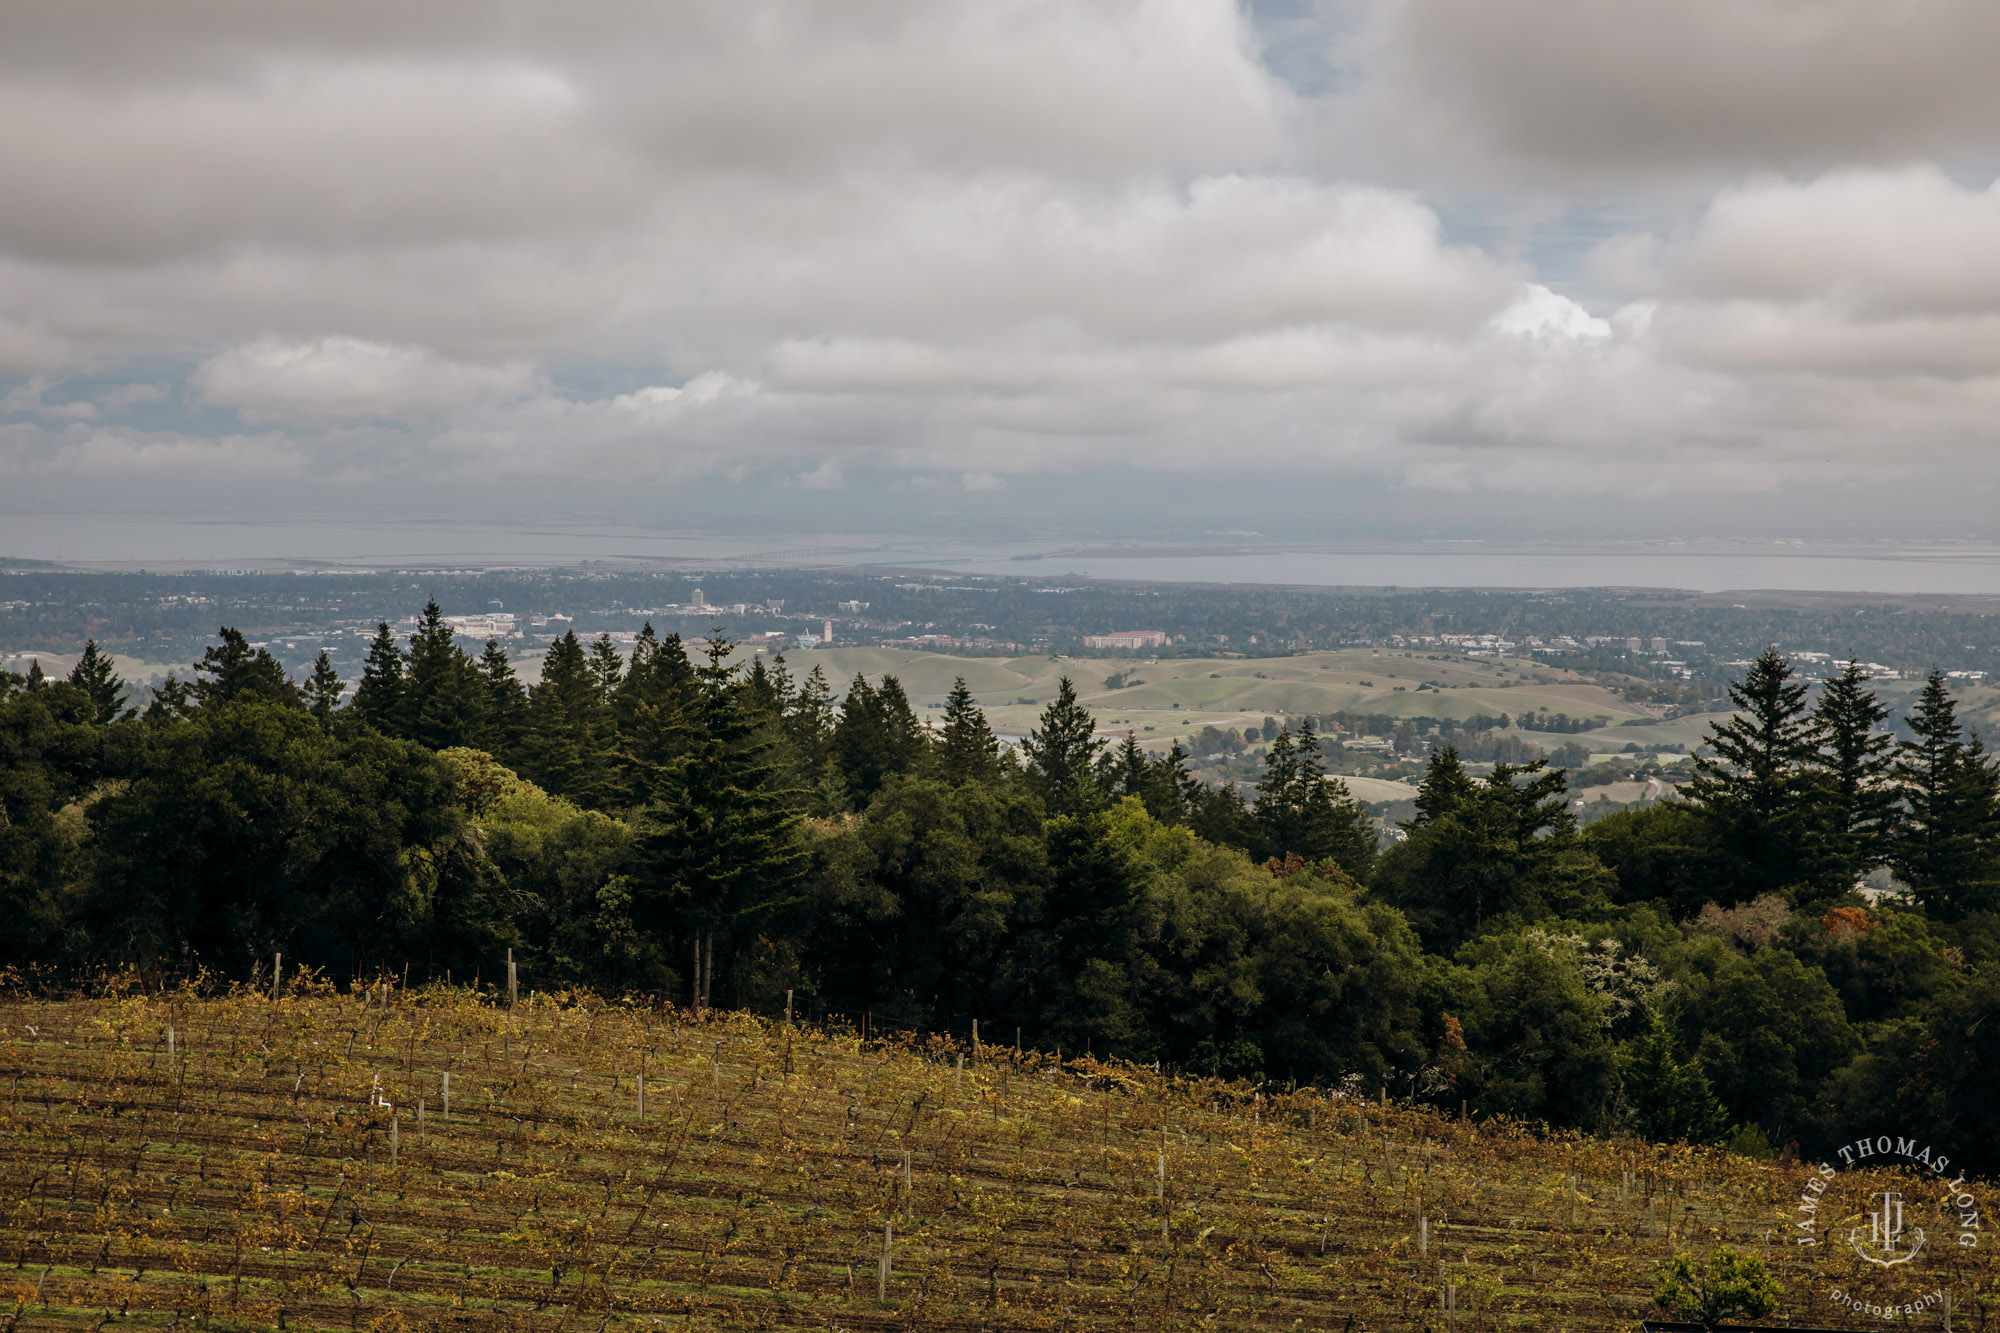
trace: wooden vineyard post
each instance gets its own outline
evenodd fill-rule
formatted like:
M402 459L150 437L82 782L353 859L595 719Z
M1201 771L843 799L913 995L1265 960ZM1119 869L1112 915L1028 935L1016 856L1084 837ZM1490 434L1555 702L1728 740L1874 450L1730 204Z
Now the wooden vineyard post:
M170 1076L175 1067L177 1054L176 1049L176 1036L174 1027L169 1025L166 1032L166 1040L168 1060L168 1071Z
M1417 1237L1420 1256L1428 1256L1428 1221L1421 1202L1419 1202L1417 1220Z
M392 1113L390 1129L390 1163L392 1167L397 1164L399 1156L399 1120L397 1115Z
M971 1037L972 1051L975 1063L979 1060L980 1044L979 1019L973 1018L971 1026Z
M420 1145L427 1142L425 1112L425 1099L419 1097L417 1114L420 1138Z
M510 1009L514 1008L518 1001L518 979L516 965L513 954L513 950L509 947L507 955L507 970L508 1000Z
M793 1000L794 992L792 988L786 988L785 1026L789 1028L793 1022Z
M880 1258L878 1270L878 1301L887 1301L887 1283L891 1272L893 1233L893 1223L885 1220L883 1249Z
M272 998L275 1004L281 992L282 980L282 952L275 952L274 957L274 974L272 994Z
M442 1075L441 1091L442 1095L442 1117L448 1121L450 1114L450 1097L451 1093L450 1082L450 1071L445 1071Z

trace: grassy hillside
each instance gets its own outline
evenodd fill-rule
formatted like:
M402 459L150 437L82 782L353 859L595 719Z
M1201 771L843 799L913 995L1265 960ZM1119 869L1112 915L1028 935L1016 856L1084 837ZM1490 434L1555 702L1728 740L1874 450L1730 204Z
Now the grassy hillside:
M272 1000L249 994L0 1003L8 1092L0 1122L0 1253L10 1328L119 1326L312 1329L909 1328L1629 1329L1647 1308L1655 1266L1677 1246L1726 1239L1772 1257L1795 1322L1834 1323L1825 1274L1783 1242L1804 1171L1710 1153L1537 1136L1339 1096L1162 1080L1149 1072L939 1040L913 1045L754 1018L536 998L510 1014L463 991L335 993L322 984ZM1960 1268L1959 1327L1985 1326L1995 1269L1983 1250L1951 1255Z
M1172 658L1145 660L1082 658L965 658L910 650L837 648L787 653L787 662L800 675L821 664L838 691L855 675L896 674L918 709L940 704L956 676L963 675L995 727L1005 735L1025 735L1065 674L1075 680L1082 701L1095 712L1104 735L1137 731L1148 746L1159 749L1208 725L1241 728L1267 717L1343 711L1457 719L1543 711L1610 718L1605 735L1618 743L1652 737L1621 733L1619 724L1649 716L1611 691L1572 672L1530 661L1352 650L1300 654L1281 658ZM1139 682L1114 690L1104 683L1115 672Z

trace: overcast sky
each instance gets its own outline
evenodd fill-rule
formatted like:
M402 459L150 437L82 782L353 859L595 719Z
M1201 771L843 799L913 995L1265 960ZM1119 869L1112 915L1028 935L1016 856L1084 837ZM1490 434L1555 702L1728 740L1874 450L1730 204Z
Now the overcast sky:
M1731 526L1835 531L1855 522L1986 532L2000 422L2000 7L1987 0L1259 0L182 0L8 0L0 20L0 424L0 507L362 503L587 508L593 493L660 511L811 512L827 530L926 512L1031 513L1059 492L1088 509L1151 496L1241 527L1272 511L1421 526L1527 514L1551 531Z

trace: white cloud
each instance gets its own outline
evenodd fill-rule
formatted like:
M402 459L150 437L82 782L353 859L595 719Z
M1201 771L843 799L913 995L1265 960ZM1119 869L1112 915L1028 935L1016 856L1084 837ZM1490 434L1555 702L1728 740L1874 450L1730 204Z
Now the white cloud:
M797 485L805 489L821 491L837 491L843 489L846 481L835 459L827 458L816 468L809 472L799 474L795 479Z
M232 348L202 363L191 380L205 402L241 408L249 416L329 418L427 416L485 398L503 398L521 394L535 382L534 372L525 365L480 366L450 361L420 347L388 344L341 336L330 336L303 343L266 339Z

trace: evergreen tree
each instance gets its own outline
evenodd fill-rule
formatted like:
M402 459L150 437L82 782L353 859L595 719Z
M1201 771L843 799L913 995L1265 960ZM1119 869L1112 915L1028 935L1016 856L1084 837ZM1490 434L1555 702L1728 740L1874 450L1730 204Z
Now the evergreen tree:
M1856 880L1887 860L1889 832L1896 796L1891 779L1893 739L1877 730L1890 711L1865 687L1870 678L1851 660L1840 675L1825 684L1813 712L1812 727L1819 754L1820 784L1816 799L1818 899L1838 898L1851 890Z
M1154 764L1148 791L1141 795L1154 819L1170 825L1186 824L1190 820L1194 801L1203 789L1203 784L1189 771L1187 751L1176 738L1170 745L1166 754Z
M195 701L205 707L213 704L256 700L296 706L303 704L300 692L288 679L282 665L264 648L251 648L243 634L229 626L219 629L220 643L206 650L201 661L195 665L196 678L191 687Z
M589 666L599 686L601 697L608 705L624 675L625 665L623 658L607 634L600 634L590 647Z
M386 622L380 622L370 646L351 706L362 722L386 734L400 735L404 713L405 660L402 648Z
M598 805L610 774L608 758L611 751L610 710L603 698L600 679L591 667L584 649L572 629L553 642L544 659L540 681L529 694L529 730L523 746L524 771L537 785L588 806Z
M123 704L124 683L116 672L109 655L100 652L94 639L86 640L84 652L68 677L69 682L82 690L89 700L91 721L98 725L106 725L118 718Z
M1151 783L1151 763L1138 743L1134 733L1128 730L1118 748L1105 756L1104 767L1105 784L1113 795L1119 797L1136 797L1142 800Z
M478 676L469 656L457 646L455 632L446 622L436 601L428 601L410 640L400 713L400 734L434 750L471 744L479 739L482 700Z
M1349 795L1345 785L1324 775L1322 756L1309 718L1304 718L1295 737L1289 724L1280 729L1270 744L1254 810L1269 856L1280 857L1294 853L1309 861L1331 860L1356 878L1366 878L1372 866L1377 841L1371 819Z
M1939 670L1933 669L1908 720L1915 739L1900 744L1893 771L1908 808L1893 844L1891 864L1933 916L1945 921L1957 920L1969 911L1993 908L2000 899L2000 780L1976 735L1968 739L1956 717L1956 705Z
M497 638L489 638L476 664L479 694L480 740L484 749L504 761L512 762L519 753L527 727L527 694Z
M1733 904L1770 892L1795 900L1805 891L1810 866L1816 755L1812 725L1805 705L1806 683L1794 680L1791 668L1775 648L1768 648L1728 694L1738 713L1711 726L1707 742L1716 754L1698 759L1686 796L1712 820L1731 880L1720 895Z
M943 726L933 749L938 773L948 782L955 785L995 780L999 773L999 745L963 676L958 676L946 699Z
M682 924L695 952L694 993L698 1004L710 1003L714 991L716 934L762 924L789 905L804 870L805 851L797 835L793 794L777 786L772 732L753 715L728 660L733 644L714 633L691 700L685 747L673 760L653 773L653 802L648 812L644 846L651 901L660 927Z
M1475 780L1465 772L1455 746L1447 744L1431 753L1425 777L1420 783L1414 801L1417 815L1404 827L1413 828L1428 824L1455 811L1473 796L1477 788Z
M47 678L38 657L30 659L30 664L25 677L25 690L30 693L37 693L46 688Z
M678 633L658 641L649 622L644 628L610 705L615 740L605 795L606 804L636 808L650 800L652 775L678 756L696 684L694 670Z
M1627 1059L1624 1075L1624 1093L1633 1110L1638 1133L1652 1143L1715 1143L1727 1129L1729 1119L1697 1061L1679 1059L1672 1027L1658 1011L1653 1012L1648 1033L1638 1042Z
M313 671L304 688L304 698L308 710L324 729L332 731L335 712L339 707L345 684L332 665L328 652L322 648L316 659Z
M1052 817L1090 811L1103 806L1105 794L1096 776L1096 759L1107 743L1094 738L1094 718L1078 701L1072 680L1065 675L1059 682L1057 697L1044 709L1039 724L1022 745L1030 783Z
M844 698L832 741L833 751L844 781L857 804L866 804L892 776L913 772L924 751L924 736L897 678L885 674L879 686L870 687L864 677L857 675Z
M188 684L169 671L160 685L153 690L152 696L142 716L144 721L154 723L186 718L192 715L194 708L193 692Z

